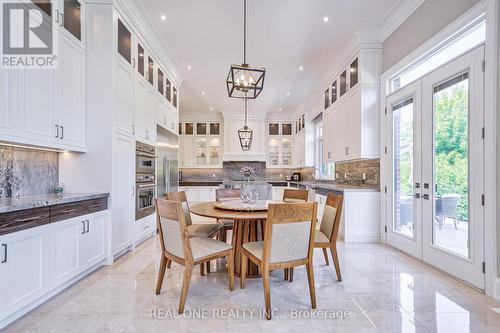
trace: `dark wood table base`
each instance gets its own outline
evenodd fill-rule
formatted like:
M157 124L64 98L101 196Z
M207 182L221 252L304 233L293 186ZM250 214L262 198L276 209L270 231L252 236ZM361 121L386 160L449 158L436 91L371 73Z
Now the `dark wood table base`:
M232 243L235 252L234 257L235 262L234 265L235 276L240 276L241 270L241 246L245 243L249 242L260 241L264 239L263 235L264 233L265 220L235 220L234 223L232 238ZM248 259L246 277L251 278L261 276L257 265L256 265Z

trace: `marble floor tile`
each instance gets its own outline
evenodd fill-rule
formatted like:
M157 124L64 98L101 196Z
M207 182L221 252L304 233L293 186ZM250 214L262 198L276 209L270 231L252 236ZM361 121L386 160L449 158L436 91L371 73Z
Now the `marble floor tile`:
M377 244L339 244L339 250L343 281L338 283L333 265L326 266L322 252L315 250L314 269L318 309L311 310L306 273L303 267L296 268L293 283L284 281L283 270L271 272L271 299L274 316L272 321L264 320L262 311L264 307L262 279L248 279L245 290L240 289L237 277L234 292L229 291L225 260L213 261L211 265L212 273L200 277L198 267L194 270L184 315L177 315L183 268L175 263L166 273L161 294L157 296L154 292L160 259L160 247L156 239L151 239L115 261L114 265L102 267L6 328L5 332L216 332L346 332L500 332L500 315L490 309L500 305L477 290L391 248Z

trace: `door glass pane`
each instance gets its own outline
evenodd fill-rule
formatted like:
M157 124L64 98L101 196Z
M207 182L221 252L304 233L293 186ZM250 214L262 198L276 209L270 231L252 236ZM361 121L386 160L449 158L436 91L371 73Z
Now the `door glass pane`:
M279 135L279 124L277 123L270 123L269 126L269 135Z
M196 141L196 165L199 166L205 166L207 163L207 155L206 157L207 151L207 140L205 139L199 139L197 140Z
M164 83L163 73L159 68L157 71L157 88L159 93L163 95L163 81Z
M324 93L324 109L326 109L330 106L330 102L329 89L326 89Z
M174 86L173 88L172 99L172 103L175 108L177 108L177 90Z
M433 167L435 188L433 230L433 244L460 255L469 257L468 243L469 239L469 159L468 117L469 111L469 87L468 72L433 88L434 89L433 100L433 149L434 154Z
M169 79L167 77L166 81L166 85L165 94L166 98L170 103L171 99L171 84Z
M64 0L64 28L68 31L79 40L81 40L81 5L79 1L75 0Z
M196 125L197 131L197 135L206 135L207 133L207 124L205 123L197 123Z
M144 75L144 51L143 47L139 44L137 46L138 55L137 53L138 63L138 68L137 66L138 72L142 75Z
M218 123L210 123L210 135L219 135L220 133L220 124Z
M118 19L118 51L130 64L131 60L131 34L125 26L121 21L122 20Z
M292 124L290 123L285 123L281 125L282 129L282 135L292 135Z
M337 100L337 82L336 80L332 83L331 92L331 102L332 104L336 102Z
M413 202L414 192L413 187L414 181L413 177L414 173L413 166L414 138L414 110L413 99L411 98L392 106L393 114L393 189L394 193L393 214L393 225L392 230L414 239L414 225Z
M151 85L155 84L153 83L154 71L154 63L152 59L148 56L148 81Z
M43 11L50 17L52 16L51 9L52 9L52 5L50 0L33 0L32 2Z
M340 76L339 80L340 90L340 97L342 97L347 91L347 75L345 70Z
M350 88L354 87L358 82L358 58L356 58L351 64L349 68L350 82Z
M194 129L194 124L192 123L185 123L185 134L188 135L193 135Z

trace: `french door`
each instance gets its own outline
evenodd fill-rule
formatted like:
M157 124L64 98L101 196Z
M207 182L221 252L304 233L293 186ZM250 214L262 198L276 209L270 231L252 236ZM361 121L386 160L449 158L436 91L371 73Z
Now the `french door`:
M484 47L480 46L441 67L387 98L388 127L390 131L390 142L388 152L392 180L388 190L389 195L387 237L388 243L448 273L483 289L484 285L483 261L484 257L484 222L482 201L483 185L483 71Z

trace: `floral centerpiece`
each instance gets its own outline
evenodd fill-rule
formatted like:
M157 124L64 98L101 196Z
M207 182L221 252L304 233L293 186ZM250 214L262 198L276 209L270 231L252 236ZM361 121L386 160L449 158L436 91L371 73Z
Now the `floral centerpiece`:
M251 176L255 174L255 168L247 166L245 166L240 169L240 174L244 176L247 183L248 183Z

